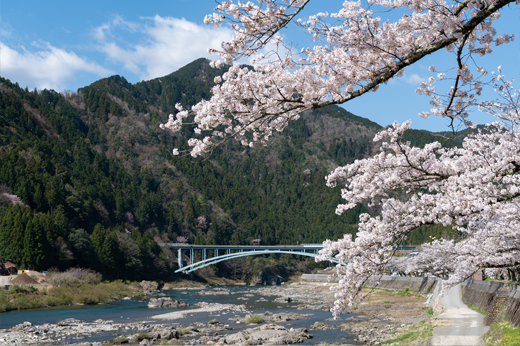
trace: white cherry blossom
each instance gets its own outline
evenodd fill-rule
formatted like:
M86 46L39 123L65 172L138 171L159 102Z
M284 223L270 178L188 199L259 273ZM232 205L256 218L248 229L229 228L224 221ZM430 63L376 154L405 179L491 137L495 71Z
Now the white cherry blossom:
M209 49L222 57L213 66L220 67L225 63L232 65L212 89L213 96L192 107L190 113L195 114L195 124L202 131L210 131L223 126L222 136L210 133L207 141L193 142L192 156L203 155L230 137L242 140L245 132L257 132L257 141L266 142L274 131L282 131L290 120L295 120L303 111L347 102L369 91L376 91L381 83L402 75L404 69L428 55L443 49L453 52L458 70L446 109L432 109L431 114L451 118L453 129L460 123L468 123L465 104L459 101L471 87L472 74L465 64L471 55L484 55L492 52L492 46L512 42L514 36L506 34L498 36L493 24L500 16L498 11L515 0L468 0L451 2L440 0L369 0L364 7L362 1L345 1L336 13L319 13L305 18L301 12L311 0L263 0L258 3L223 1L214 8L218 13L206 17L206 22L211 25L230 24L235 34L231 41ZM316 44L299 52L290 48L264 55L258 53L269 44L283 45L282 32L293 23L313 36ZM399 20L392 22L378 17L379 10L404 12ZM235 61L246 55L254 60L253 70L242 66ZM170 119L164 127L179 131L182 119ZM422 93L430 96L434 91L424 89ZM430 66L429 71L437 71L436 66ZM447 78L440 74L438 79Z
M498 68L498 74L491 74L476 64L479 57L492 53L493 47L511 42L514 35L497 34L494 24L504 7L520 5L520 0L388 0L346 1L333 13L320 12L304 18L302 11L311 0L262 0L256 3L224 1L216 6L217 13L204 18L209 26L230 25L234 32L233 40L208 50L221 57L210 65L217 68L230 64L228 71L215 80L211 98L200 102L187 111L178 104L177 111L162 127L178 131L187 117L193 117L196 133L207 134L203 139L193 138L188 141L193 157L205 155L228 139L235 138L244 145L253 146L255 142L266 143L273 133L283 131L289 121L298 119L303 111L347 102L379 87L390 79L403 76L404 69L443 49L453 56L453 68L442 72L435 65L428 68L433 75L415 90L431 99L431 109L419 113L421 117L439 116L449 119L451 131L475 126L470 117L471 108L497 116L498 121L466 139L460 148L445 148L437 141L419 149L403 141L403 134L410 126L410 122L396 123L378 134L373 140L381 143L381 151L374 156L337 169L327 177L327 185L345 184L341 194L346 202L338 206L337 213L341 213L361 203L380 206L380 216L361 215L355 240L350 234L337 241L325 241L320 261L336 257L344 264L335 269L340 278L334 314L338 314L348 305L358 301L362 287L370 277L379 274L392 258L396 247L406 239L407 235L419 226L441 224L456 229L461 236L459 240L433 240L420 255L407 263L409 272L449 275L444 288L462 281L478 269L504 267L520 264L520 141L519 134L520 116L519 95ZM314 46L296 50L286 45L283 33L292 24L314 37ZM498 92L498 100L482 100L483 90L490 85ZM399 19L390 22L378 16L383 12L400 13ZM252 58L252 70L236 62L243 57ZM268 44L277 47L278 51L264 54Z

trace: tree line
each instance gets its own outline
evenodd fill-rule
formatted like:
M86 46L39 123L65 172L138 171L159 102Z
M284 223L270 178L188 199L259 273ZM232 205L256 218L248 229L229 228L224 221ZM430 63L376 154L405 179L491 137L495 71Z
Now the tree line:
M324 178L329 172L324 166L345 164L370 155L373 149L372 136L380 127L337 106L318 111L314 116L334 118L363 129L363 135L344 134L325 143L324 139L316 138L308 118L303 117L289 125L268 147L245 148L232 141L214 151L206 160L171 156L171 148L186 148L186 139L194 133L188 126L176 135L157 129L164 116L163 111L171 111L176 103L191 104L207 96L217 70L209 69L205 60L197 60L174 74L158 79L131 85L120 75L101 80L66 97L53 91L29 91L5 79L0 81L11 90L0 92L0 183L23 201L24 206L0 205L0 222L5 223L0 240L0 247L11 249L0 252L0 261L11 260L24 267L43 269L50 267L84 266L94 268L109 277L116 271L121 278L139 279L151 272L167 274L172 262L168 254L157 248L155 240L174 243L180 235L197 244L248 244L259 237L263 244L317 243L327 239L336 239L347 233L356 234L359 213L370 211L361 204L339 217L333 212L340 201L339 191L325 187ZM417 242L427 239L429 234L422 232L412 239Z

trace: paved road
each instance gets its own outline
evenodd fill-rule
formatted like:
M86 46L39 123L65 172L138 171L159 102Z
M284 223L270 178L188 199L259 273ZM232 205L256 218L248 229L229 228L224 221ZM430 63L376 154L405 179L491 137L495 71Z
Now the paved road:
M468 308L461 300L461 289L459 284L448 291L448 293L439 299L439 304L447 308L444 312L438 316L438 320L446 320L447 325L434 328L432 340L431 345L447 346L464 345L485 345L481 337L490 328L483 325L483 320L484 316Z

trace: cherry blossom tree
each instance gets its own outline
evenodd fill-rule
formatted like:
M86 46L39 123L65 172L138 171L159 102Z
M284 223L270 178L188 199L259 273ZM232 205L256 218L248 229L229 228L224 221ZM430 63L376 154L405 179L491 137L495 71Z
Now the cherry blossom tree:
M449 118L451 131L474 125L469 116L472 107L495 116L497 121L465 139L461 148L444 148L437 141L419 149L403 141L403 133L410 128L410 122L396 123L378 134L373 140L381 143L381 151L376 155L336 169L326 178L329 186L343 185L342 196L347 202L337 207L338 215L362 202L380 206L380 216L361 215L355 240L350 234L337 241L325 241L320 260L337 257L343 264L335 269L340 278L333 311L336 315L362 297L361 289L368 279L380 273L410 232L423 225L441 224L457 229L464 239L459 241L437 239L426 245L421 253L408 262L408 271L450 275L442 287L447 288L466 279L479 269L520 265L520 142L517 128L520 124L519 99L511 81L505 80L499 68L498 74L490 73L477 64L478 58L491 53L494 46L511 42L514 36L506 34L498 35L493 25L500 17L500 10L520 4L519 0L383 0L345 1L336 13L318 13L304 18L305 7L311 0L259 0L258 4L226 1L217 5L215 14L206 17L205 23L216 26L229 22L236 35L231 42L223 43L221 49L209 49L221 57L213 66L231 65L226 73L216 78L211 99L202 101L188 110L177 104L177 114L161 127L177 131L191 114L194 119L196 138L190 138L191 155L195 157L207 154L217 146L232 138L240 140L243 145L253 146L255 142L265 144L274 133L282 131L291 120L298 119L302 112L335 104L343 104L370 91L376 91L383 82L403 75L404 69L431 54L446 51L453 56L452 68L443 72L430 66L432 76L418 87L417 92L431 98L432 110L418 114L423 117L433 115ZM307 31L315 41L314 47L297 50L284 42L283 33L291 26ZM484 100L482 96L488 85L498 92L495 100ZM382 20L380 14L398 13L401 17L396 21ZM243 67L237 60L249 58L253 68ZM448 84L445 92L439 91L438 83ZM264 54L268 47L275 48Z

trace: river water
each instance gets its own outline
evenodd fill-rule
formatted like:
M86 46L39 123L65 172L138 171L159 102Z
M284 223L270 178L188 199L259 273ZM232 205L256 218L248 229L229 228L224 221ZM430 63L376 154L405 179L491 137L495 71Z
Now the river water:
M256 292L257 287L239 286L223 286L232 294L223 294L221 289L214 290L204 289L208 294L201 295L199 289L163 291L158 294L163 297L168 297L189 303L189 309L196 308L195 304L201 302L245 305L249 312L226 312L198 313L190 315L178 320L172 320L171 323L179 323L185 326L197 322L206 323L212 319L216 319L225 324L230 324L233 329L228 333L235 333L239 330L252 327L227 320L228 318L237 316L241 317L249 313L260 314L269 311L273 313L284 313L291 312L311 315L304 319L279 323L288 328L309 327L317 321L337 325L345 321L325 321L332 317L330 311L312 310L297 310L298 303L286 303L274 302L274 296L263 296ZM152 320L151 316L180 310L178 309L164 308L160 309L147 307L147 301L139 300L121 300L104 305L55 307L43 309L25 310L0 313L0 329L7 329L26 321L39 325L46 323L54 323L69 318L73 318L87 322L94 321L98 319L111 320L115 323L146 321L151 324L169 322L162 320ZM302 344L326 343L353 343L354 336L344 331L332 330L321 331L308 329L314 338L306 341ZM121 332L97 334L92 337L81 341L99 341L112 339L121 334ZM71 339L70 343L80 341ZM343 318L347 318L351 315L344 315Z

